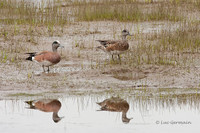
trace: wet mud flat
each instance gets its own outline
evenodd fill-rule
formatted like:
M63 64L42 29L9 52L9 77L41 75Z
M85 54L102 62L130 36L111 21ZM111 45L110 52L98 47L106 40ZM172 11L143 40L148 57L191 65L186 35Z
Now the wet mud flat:
M53 93L66 92L67 90L74 89L82 90L87 89L101 89L106 90L123 89L148 88L199 88L199 66L198 53L183 52L177 64L176 58L163 64L150 64L142 63L138 64L138 54L142 54L138 52L140 47L145 45L138 40L138 37L148 37L154 35L155 31L159 33L164 29L168 29L170 28L174 30L179 28L179 23L161 22L126 23L122 22L116 22L107 21L103 22L80 22L68 25L64 27L62 33L59 29L59 27L55 27L52 37L44 32L47 28L43 27L37 27L31 30L33 31L32 41L29 40L30 37L23 33L31 27L23 26L18 31L20 34L13 36L8 34L7 39L1 37L1 47L0 84L1 98L6 97L10 94L24 94L29 93L32 95L48 92ZM57 50L62 55L62 59L60 63L50 68L50 73L43 73L42 68L39 64L25 60L26 57L25 52L39 52L43 50L51 50L51 45L54 40L59 40L65 48ZM120 39L120 31L127 27L134 36L128 39L130 46L129 51L121 56L122 60L121 63L115 56L113 62L110 56L97 48L100 44L94 40L103 39ZM6 29L12 33L12 26L8 26ZM139 33L137 30L138 25L141 27ZM37 44L33 44L33 39ZM118 24L118 28L114 26ZM39 37L38 33L42 34ZM147 46L149 41L147 40Z

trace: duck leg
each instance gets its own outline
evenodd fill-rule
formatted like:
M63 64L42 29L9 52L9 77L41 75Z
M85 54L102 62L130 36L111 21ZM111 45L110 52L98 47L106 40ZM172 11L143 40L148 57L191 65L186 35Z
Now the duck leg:
M114 58L112 53L112 59L114 62Z
M44 64L43 66L42 64L43 70L45 72Z
M120 55L118 53L118 58L120 62L121 60Z
M48 65L48 70L47 70L49 74L49 72L50 70Z

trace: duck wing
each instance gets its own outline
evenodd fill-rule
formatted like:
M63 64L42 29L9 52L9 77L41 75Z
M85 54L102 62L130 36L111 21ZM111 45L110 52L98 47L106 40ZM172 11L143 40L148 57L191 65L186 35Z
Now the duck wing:
M27 54L31 57L33 57L38 53L36 52L32 52L28 53L24 53Z
M120 41L107 40L95 40L101 43L100 44L104 46L105 47L107 47L113 44L115 44Z
M31 57L33 57L37 55L42 55L48 53L48 51L44 51L39 53L36 52L24 53L27 54Z
M25 104L26 102L29 106L28 109L36 109L34 105L32 104L36 101L33 100L31 101L25 101Z

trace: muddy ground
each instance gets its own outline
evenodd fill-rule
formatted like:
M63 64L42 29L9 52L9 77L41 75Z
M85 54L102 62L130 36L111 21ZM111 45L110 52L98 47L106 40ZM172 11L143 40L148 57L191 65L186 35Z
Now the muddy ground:
M143 35L152 33L156 30L158 32L169 27L168 24L173 30L179 27L177 23L155 22L133 23L127 23L104 21L102 22L81 22L68 25L62 28L58 27L54 27L54 29L50 34L46 27L37 27L32 28L32 36L25 34L24 30L27 31L31 28L27 26L22 26L18 27L18 33L15 35L9 33L14 30L12 26L8 27L8 35L0 38L1 59L0 68L0 98L5 98L22 94L32 95L36 95L52 93L58 94L67 92L69 90L91 90L124 89L147 88L199 88L200 74L200 61L198 58L199 54L187 54L184 56L194 56L193 64L187 64L186 66L172 65L165 65L145 64L134 67L126 67L126 54L122 55L122 61L120 64L115 56L115 63L108 64L111 62L111 57L102 51L95 49L100 44L94 40L103 39L119 39L121 30L125 28L129 30L133 35L138 31L137 27L139 26ZM37 51L38 52L45 50L51 50L51 45L54 40L59 40L65 48L63 49L59 49L59 53L62 55L62 59L60 63L50 68L50 73L43 73L42 67L38 64L25 60L26 56L24 53ZM133 37L129 38L130 51L133 51L139 44L134 35ZM7 58L2 57L6 54ZM6 27L1 26L1 29Z

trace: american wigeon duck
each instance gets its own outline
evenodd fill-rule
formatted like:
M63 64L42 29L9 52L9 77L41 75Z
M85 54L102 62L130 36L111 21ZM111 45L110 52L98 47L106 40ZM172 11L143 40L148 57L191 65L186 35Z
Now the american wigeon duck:
M102 102L96 103L101 106L100 110L98 111L107 111L118 112L122 112L122 121L125 123L129 123L132 118L127 118L127 116L126 115L129 109L129 105L127 101L122 99L118 97L112 97L108 99L106 99Z
M44 112L53 112L52 118L55 123L56 121L56 123L60 121L63 117L59 117L58 114L59 109L60 111L61 106L61 102L59 100L55 99L44 99L40 100L26 101L24 102L26 103L30 106L27 108L32 109L37 109Z
M60 54L57 52L57 48L60 47L62 47L59 41L54 41L52 44L52 50L54 51L44 51L37 54L36 52L30 53L25 53L30 55L29 56L29 57L25 59L28 60L33 61L38 63L42 65L43 69L44 73L45 72L45 68L43 67L48 67L48 70L47 70L49 73L49 66L55 65L56 64L60 62L61 58Z
M100 42L101 46L96 47L103 50L103 51L112 55L112 59L114 60L113 55L118 55L118 59L120 60L120 54L121 54L128 50L129 46L128 42L126 38L128 35L131 36L128 30L126 30L126 29L122 31L122 40L95 40L99 42Z

